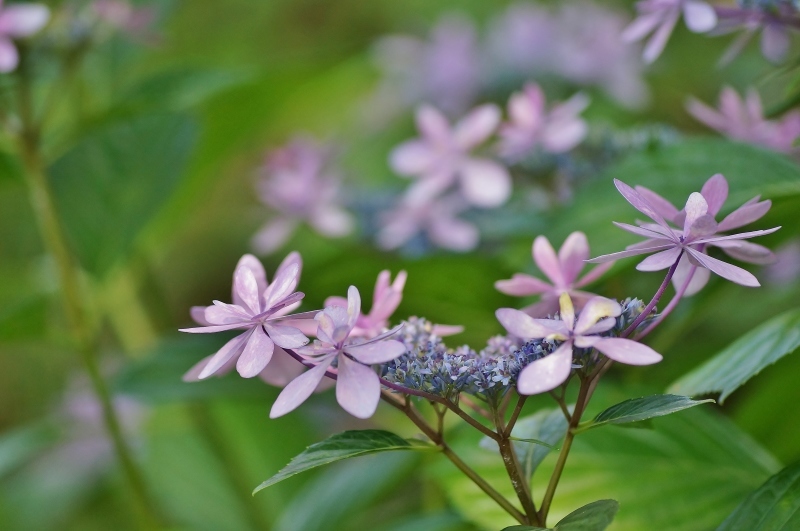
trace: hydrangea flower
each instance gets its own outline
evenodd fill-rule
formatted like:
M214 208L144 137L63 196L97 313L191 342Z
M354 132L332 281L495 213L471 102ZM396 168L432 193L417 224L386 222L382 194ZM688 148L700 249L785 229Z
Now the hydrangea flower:
M774 254L766 247L743 240L723 240L707 244L720 248L728 255L742 261L762 265L772 263L775 259ZM763 217L771 207L771 200L760 201L760 196L756 196L727 216L718 224L717 231L724 232L739 228ZM677 291L682 287L691 273L692 275L690 282L684 292L685 296L693 295L705 286L710 276L710 270L691 265L688 255L683 255L673 277L672 282ZM716 174L707 180L700 192L708 204L708 215L715 217L721 209L728 195L728 183L722 174ZM642 186L636 186L635 190L646 199L655 210L667 221L679 226L684 223L686 215L685 209L680 211L667 200L656 193ZM702 253L707 251L705 246L699 249Z
M50 18L50 12L47 6L33 3L27 4L3 5L3 0L0 0L0 73L6 73L15 70L19 62L18 51L11 39L30 36L43 28Z
M237 370L242 377L249 378L260 374L271 361L276 346L286 349L294 349L307 344L308 340L297 328L278 324L304 297L303 293L294 291L298 282L301 265L299 254L293 252L281 264L272 283L268 283L265 271L259 260L251 255L244 255L237 264L233 279L233 305L214 300L213 306L192 308L192 316L204 326L180 330L184 333L212 333L237 329L246 331L227 342L216 354L211 357L196 377L202 380L231 366L235 361Z
M566 102L555 105L548 113L544 93L536 83L527 83L521 92L515 93L509 98L508 109L509 121L501 126L500 131L501 142L500 151L506 157L517 158L538 147L549 153L563 153L576 147L585 137L588 129L585 121L579 116L588 104L588 98L581 94L576 95Z
M748 91L746 99L741 98L731 87L725 87L720 94L718 111L693 98L688 101L687 109L698 121L730 138L766 147L779 152L790 153L794 150L794 142L800 135L800 111L791 111L779 120L768 120L764 117L761 101L757 92L752 89Z
M790 1L779 0L770 2L740 2L743 6L738 8L723 6L716 6L715 10L719 18L719 24L715 30L715 34L723 34L739 30L743 30L742 34L730 45L720 62L726 64L733 60L758 32L761 31L761 40L760 44L762 55L768 60L774 63L778 63L784 60L791 44L790 30L797 28L800 23L800 18L796 4Z
M629 203L656 223L637 226L614 222L619 228L648 239L641 243L629 246L627 250L602 256L589 260L590 263L600 263L636 255L655 253L645 259L636 266L639 271L656 271L670 268L686 253L692 265L707 269L728 280L749 287L756 287L760 285L758 281L752 274L745 270L704 254L702 249L706 245L737 245L743 240L776 232L780 227L731 235L716 235L717 230L724 230L732 222L724 220L718 225L709 211L709 204L701 193L692 193L687 200L682 230L671 227L664 218L652 205L646 197L624 183L614 179L616 187ZM736 216L737 223L747 216L746 212L741 212Z
M319 233L328 237L343 237L353 230L354 222L352 216L337 203L340 183L339 177L327 169L330 157L329 150L308 138L297 137L287 145L269 153L261 172L257 187L259 197L264 204L276 211L278 215L261 228L252 241L253 247L260 253L267 254L275 251L287 242L299 223L306 222Z
M135 7L125 0L95 0L91 6L92 10L97 18L109 25L119 29L135 37L142 36L154 22L156 14L153 6Z
M708 32L717 25L717 17L713 7L701 0L643 0L636 3L638 17L622 32L622 38L627 42L633 42L641 40L653 33L644 50L643 57L648 64L654 62L662 52L675 26L682 14L687 28L693 32L698 33Z
M465 199L473 205L486 208L499 206L507 200L511 192L511 178L506 168L493 160L472 156L471 151L487 140L496 130L500 121L500 110L496 105L486 104L474 109L452 127L445 116L435 108L426 105L419 108L416 114L417 127L422 137L404 143L394 149L390 156L390 165L398 174L421 179L417 186L425 186L424 196L431 197L437 195L457 182Z
M615 301L601 297L594 297L588 301L576 319L573 305L568 293L560 296L560 320L548 319L535 319L523 312L509 308L501 308L495 313L498 319L508 332L525 340L544 338L564 342L552 353L531 363L521 370L517 380L517 388L520 394L529 395L546 392L556 388L566 381L571 372L574 348L583 349L593 348L614 361L632 365L648 365L662 361L662 356L649 347L628 339L616 337L602 337L598 335L615 327L617 317L622 313L622 307Z
M337 401L349 413L358 418L370 418L374 413L380 398L380 379L369 365L387 362L403 354L406 350L402 342L389 338L400 330L401 326L365 341L354 341L349 338L360 314L361 299L357 288L351 286L348 291L347 308L330 305L316 315L319 326L314 344L296 350L298 354L313 362L315 366L288 384L278 397L270 412L270 418L279 417L293 410L306 400L335 363Z
M533 317L544 317L555 313L559 307L559 299L564 292L569 294L577 309L580 309L595 295L578 289L596 280L614 264L609 263L598 266L578 280L578 277L590 255L588 240L583 232L572 232L564 242L557 255L546 236L538 236L534 241L532 248L533 260L552 284L526 274L516 273L511 279L496 281L495 288L508 295L519 296L541 295L541 301L521 310Z

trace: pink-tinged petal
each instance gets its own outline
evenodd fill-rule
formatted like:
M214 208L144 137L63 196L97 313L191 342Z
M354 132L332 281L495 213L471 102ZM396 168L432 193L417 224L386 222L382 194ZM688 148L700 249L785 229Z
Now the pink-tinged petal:
M431 333L439 337L445 337L458 334L464 332L464 327L460 325L452 325L434 324Z
M384 332L370 339L365 343L361 343L364 344L373 343L387 339L397 334L404 326L403 324L400 324L391 329Z
M573 285L578 275L585 265L585 260L589 258L589 248L588 241L585 234L581 232L572 232L562 245L558 254L558 258L563 279L566 285Z
M299 330L295 327L278 325L267 323L265 326L269 336L277 345L283 348L293 349L301 347L305 345L309 342L308 338Z
M701 290L707 283L710 277L710 270L691 264L687 255L685 253L679 262L672 279L673 286L677 292L683 288L684 284L688 281L689 283L684 292L684 297L692 296ZM691 279L688 278L691 274Z
M695 261L701 266L715 273L720 276L738 284L749 287L758 287L760 284L755 276L743 269L724 262L703 254L693 249L689 248L687 250Z
M478 106L457 123L453 131L454 140L457 146L466 151L473 148L487 140L496 129L499 124L501 116L500 110L496 105L490 104Z
M756 221L765 215L770 209L772 204L770 200L752 203L749 202L737 209L727 216L719 223L718 230L723 232L735 229Z
M50 11L45 5L39 4L18 4L5 7L0 14L0 31L6 35L17 38L31 35L42 29L47 23L50 17Z
M389 164L392 170L401 175L412 176L426 174L433 168L438 158L437 154L430 144L424 141L418 140L412 140L403 143L396 147L391 153L389 159Z
M785 57L790 47L791 41L790 36L786 28L775 24L767 24L763 29L761 41L761 50L764 57L774 63L780 63Z
M200 381L199 375L203 370L208 363L213 357L213 354L204 358L197 363L185 373L182 377L182 382L195 382Z
M391 272L388 270L382 270L377 277L375 287L373 294L373 306L377 305L388 292L390 287L391 277Z
M782 227L780 226L769 229L754 231L724 236L716 236L692 241L692 245L706 243L716 244L716 242L732 240L739 240L748 239L773 233L780 229Z
M251 378L257 375L265 368L272 358L274 347L273 341L266 335L261 327L257 327L251 334L244 349L237 362L236 368L240 375L245 378Z
M499 206L506 202L511 193L511 178L506 168L498 163L488 159L480 159L474 158L466 161L460 166L459 173L462 193L467 201L476 206L484 208L491 208Z
M688 198L684 211L686 214L683 231L685 236L689 234L692 226L699 218L706 215L708 211L708 205L702 194L694 192Z
M375 342L371 342L359 345L349 345L344 347L344 351L352 356L362 363L367 364L378 364L385 363L394 359L406 352L406 348L404 344L397 340L389 339Z
M601 319L595 324L586 329L582 334L585 336L589 336L602 333L607 331L613 328L616 324L616 319L613 317L607 317L602 319ZM575 341L576 346L580 346L580 340L583 338L579 337Z
M580 313L574 329L575 335L582 335L602 319L609 317L618 317L622 312L622 308L616 301L598 296L588 301Z
M296 319L286 318L279 320L271 320L271 323L279 322L283 325L295 328L297 329L306 336L317 336L318 322L311 318L298 318ZM309 312L307 313L315 314L319 312ZM303 314L294 314L298 316Z
M572 342L565 342L554 353L533 362L521 370L518 377L517 386L518 392L523 395L533 395L553 390L566 381L570 374L572 363Z
M252 328L252 324L246 323L234 323L232 324L219 325L199 327L179 329L180 332L191 333L213 333L238 329Z
M671 247L677 245L670 240L666 240L662 238L657 239L649 239L626 246L625 250L648 249L658 246L664 246Z
M352 232L355 224L353 216L345 210L334 205L327 204L320 206L313 211L309 218L310 225L321 235L333 238L344 237Z
M251 314L241 306L233 304L228 304L214 300L212 306L206 307L204 316L206 321L213 325L221 325L239 323L248 323L251 319Z
M728 119L713 108L708 106L696 99L690 97L686 104L687 111L696 119L712 129L722 132L727 130L728 126Z
M207 378L216 372L241 353L253 331L248 331L230 340L219 350L215 353L198 376L199 380Z
M19 62L18 52L13 42L9 39L0 36L0 73L6 73L15 70Z
M304 366L299 362L293 358L277 345L274 349L272 359L264 370L258 375L262 381L277 387L284 387L293 380L300 376L304 370Z
M708 208L708 214L715 216L720 210L728 196L729 188L727 181L722 174L716 174L708 179L701 189L701 193L707 202Z
M674 222L678 212L677 208L670 202L658 194L643 186L637 185L634 189L649 203L652 208L662 216L666 220Z
M389 287L390 272L386 270L379 275L373 299L373 305L370 311L369 316L376 321L383 321L389 318L397 308L402 300L403 292L407 276L406 271L401 271L396 277L394 282Z
M260 293L256 279L252 271L246 267L241 267L236 269L234 277L234 289L236 296L233 302L241 301L241 304L247 309L251 315L258 315L262 310L260 300L261 291Z
M621 35L622 41L629 43L639 41L654 30L662 22L662 15L660 11L654 11L654 12L643 14L639 16L627 26L624 29Z
M495 312L498 320L508 332L522 339L545 338L553 337L558 338L566 337L567 333L567 328L564 322L559 320L541 319L535 319L524 313L518 310L509 308L501 308Z
M433 107L428 105L423 105L417 111L415 117L418 130L425 139L433 141L437 143L449 143L451 139L451 130L450 125L446 118L440 111Z
M651 348L645 345L628 339L620 338L603 338L598 337L593 342L592 346L609 358L620 363L631 365L651 365L659 362L664 358Z
M428 232L431 241L440 247L454 251L461 252L469 251L477 247L479 240L479 233L477 228L472 224L464 220L454 217L440 217L431 222Z
M348 332L354 328L357 320L360 315L361 305L361 298L358 289L354 286L350 286L348 289L348 299L347 312L348 318L347 322Z
M246 254L241 257L236 266L234 273L234 285L235 283L236 272L241 269L247 269L251 271L256 281L258 288L258 293L262 295L268 284L266 273L260 260L251 254ZM241 302L236 302L236 296L234 290L234 303L242 306ZM299 259L298 253L292 253L288 256L296 255ZM283 267L283 262L280 267Z
M270 320L277 318L281 318L298 307L305 295L301 292L294 292L283 299L275 303L267 313L270 317Z
M662 239L666 236L668 237L665 230L658 225L652 224L648 224L648 226L636 226L624 223L614 221L613 224L618 227L626 231L646 238L655 239ZM662 230L652 230L656 227Z
M284 301L296 288L299 280L300 268L298 264L294 263L284 269L280 270L276 275L272 282L266 289L264 293L264 309L267 310Z
M563 153L568 151L579 145L586 136L588 131L588 127L585 121L576 117L571 119L555 123L546 128L543 140L543 144L546 150L552 153Z
M553 247L545 236L539 236L535 238L532 247L532 255L534 261L542 272L552 281L555 286L566 287L567 284L561 269L561 264Z
M717 16L713 7L703 1L697 0L686 0L683 4L683 11L684 21L686 25L692 32L701 33L709 31L717 25Z
M251 241L252 248L260 254L270 254L276 251L284 245L288 240L297 227L297 221L293 219L281 217L277 217L263 226L253 237Z
M682 251L680 247L673 247L673 248L662 251L647 257L636 266L636 270L648 272L666 269L674 265L681 255Z
M496 281L495 288L499 291L508 295L515 296L525 296L538 294L550 291L554 289L552 286L532 276L518 273L513 275L512 279Z
M541 301L525 307L519 310L534 318L545 318L556 314L559 310L559 302L557 297L553 296L543 296Z
M338 352L338 349L333 345L322 340L318 340L307 346L294 349L296 353L304 357L311 358L320 358L330 354Z
M190 310L190 314L193 320L199 324L206 326L212 325L213 324L206 320L205 314L207 307L203 306L193 306Z
M639 211L652 219L661 226L670 232L672 232L664 218L655 210L646 199L632 188L618 179L614 179L614 183L617 189L630 204Z
M325 375L326 371L335 357L332 356L327 359L322 361L316 366L299 376L289 383L279 395L272 407L270 413L270 418L276 418L284 415L295 409L307 399L313 392Z
M347 308L348 302L345 297L335 296L330 296L325 300L324 305L325 307L332 306L336 306L344 308Z
M509 99L508 108L509 117L513 123L509 127L521 127L529 130L533 130L541 124L543 120L544 108L544 96L539 86L535 84L527 84L522 92L513 93Z
M710 244L721 248L727 254L732 257L745 262L762 265L773 264L776 260L775 255L767 248L763 246L749 242L740 240L729 240L727 241L722 241Z
M689 230L689 232L684 235L687 242L698 238L707 237L716 233L718 226L713 216L709 214L705 214L696 219L692 224Z
M317 335L321 340L334 345L338 344L347 337L352 328L348 325L349 316L346 308L335 306L326 307L315 319L320 323Z
M418 180L406 189L402 201L413 210L409 215L414 216L413 209L431 208L435 208L433 202L439 196L448 188L452 185L455 177L455 168L449 165L443 170L437 168L437 173L425 175L423 179ZM405 220L406 225L413 225L412 220Z
M613 266L613 262L606 262L595 267L591 270L585 275L576 283L573 285L577 288L580 288L590 284L598 279L608 271Z
M603 263L616 260L618 259L661 251L674 247L675 244L669 243L670 244L657 245L650 247L639 247L626 250L601 256L588 260L589 263Z
M660 55L665 47L677 22L680 17L680 11L677 9L671 9L666 15L660 25L656 30L646 45L643 54L644 61L649 64L654 62Z
M380 385L379 378L372 369L348 358L340 354L339 358L336 392L337 401L345 411L358 418L366 419L373 415L380 399Z

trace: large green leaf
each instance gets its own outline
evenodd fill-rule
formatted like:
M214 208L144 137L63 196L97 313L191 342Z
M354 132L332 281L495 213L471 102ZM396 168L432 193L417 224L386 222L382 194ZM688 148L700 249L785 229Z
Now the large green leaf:
M790 531L800 529L800 463L795 463L773 476L763 485L747 497L721 525L716 531L736 531L740 530L755 531Z
M522 525L506 527L502 531L603 531L610 525L619 508L619 504L615 501L606 499L590 503L576 510L569 514L557 523L555 527L546 529L545 528Z
M349 458L380 452L404 450L426 450L436 448L432 446L415 443L383 430L351 430L332 436L325 440L310 446L304 451L291 460L289 464L269 479L263 482L254 490L254 494L259 491L290 477L308 470Z
M714 357L670 386L669 391L689 395L697 395L721 391L720 404L734 391L766 367L774 363L784 356L796 350L800 344L800 310L791 310L766 322L742 336Z
M597 415L594 419L579 426L579 432L607 424L621 424L637 422L666 415L705 403L714 402L710 399L697 401L685 396L673 395L652 395L652 396L630 399L610 407Z
M50 173L58 209L73 247L84 267L94 275L101 275L125 255L140 232L168 199L181 178L195 140L196 130L194 122L186 116L173 114L144 115L121 123L112 123L92 132L52 165Z

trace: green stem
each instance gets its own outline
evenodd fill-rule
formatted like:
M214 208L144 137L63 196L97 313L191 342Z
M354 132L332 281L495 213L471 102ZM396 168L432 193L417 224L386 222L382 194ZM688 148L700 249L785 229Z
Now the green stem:
M513 444L509 438L513 424L504 427L503 416L499 409L495 407L495 426L500 438L496 441L508 476L526 515L526 524L538 524L539 519L528 481L524 478ZM513 417L515 423L525 400L520 396Z

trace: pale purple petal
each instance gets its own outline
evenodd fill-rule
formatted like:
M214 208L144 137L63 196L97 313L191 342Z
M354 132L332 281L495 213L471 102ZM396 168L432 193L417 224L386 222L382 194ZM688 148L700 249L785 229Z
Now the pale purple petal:
M345 297L335 296L330 296L325 300L324 305L325 307L332 306L336 306L344 308L347 308L348 302Z
M240 375L245 378L251 378L257 375L265 368L272 358L274 343L264 332L262 327L257 327L252 332L242 353L239 357L236 367Z
M542 318L553 315L559 311L559 302L557 296L543 296L541 301L523 308L520 310L533 318Z
M703 1L697 0L685 0L683 4L683 11L684 21L686 25L692 32L701 33L709 31L717 25L717 16L713 7Z
M707 283L710 277L710 270L691 264L687 255L685 253L679 262L672 279L672 283L676 291L680 290L687 281L690 282L684 292L684 297L692 296L701 290ZM692 275L689 281L690 274Z
M622 308L616 301L598 296L589 300L583 308L580 313L573 332L577 335L581 335L585 333L599 321L608 317L618 317L622 312Z
M610 269L613 267L613 262L606 262L595 267L582 277L578 282L574 284L574 287L579 288L583 287L593 282L598 279Z
M180 332L191 333L213 333L238 329L250 328L253 324L245 323L233 323L229 324L199 327L179 329Z
M653 31L662 22L662 14L658 11L652 12L640 15L627 26L624 29L621 34L622 41L630 43L640 40Z
M287 242L297 226L297 221L291 218L277 217L266 224L254 235L251 241L251 245L255 251L261 254L270 254L280 248Z
M458 334L464 331L464 327L460 325L451 325L435 324L432 328L432 335L435 335L439 337L445 337Z
M716 234L718 226L713 216L709 214L705 214L695 219L690 228L688 233L684 235L685 241L687 243L697 238L701 238Z
M462 149L466 151L471 149L479 145L489 138L496 129L499 124L501 116L500 110L496 105L490 104L486 104L475 108L457 123L454 129L453 134L455 143Z
M592 346L609 358L618 362L630 365L649 365L660 362L663 358L662 356L651 348L647 346L632 340L621 338L603 338L596 336L581 339L592 339L591 344L585 346Z
M581 232L572 232L562 245L559 251L558 256L561 272L566 285L573 285L578 275L585 265L585 260L589 258L589 245L585 234Z
M523 395L533 395L553 390L566 381L570 374L572 363L572 342L565 342L553 353L528 365L520 371L517 383L517 391Z
M350 213L343 209L331 204L326 204L318 207L310 214L309 223L318 233L324 236L335 238L346 236L352 232L355 224L353 217Z
M18 52L15 45L10 39L0 36L0 73L5 73L13 71L17 67L19 60Z
M543 139L543 144L546 150L552 153L564 153L576 147L586 136L588 129L586 122L579 118L576 117L550 124L546 129Z
M687 111L696 119L712 129L722 132L727 130L728 126L728 118L711 107L694 98L689 98L686 104Z
M525 296L539 294L552 290L554 287L548 284L543 281L529 275L517 273L513 275L512 279L496 281L495 288L499 291L506 294L514 296Z
M673 247L673 248L662 251L647 257L635 267L637 270L647 272L663 270L668 268L675 264L681 254L682 251L680 247Z
M764 216L769 210L772 204L770 200L753 203L748 203L737 209L727 216L719 223L718 230L723 232L735 229L753 222Z
M285 300L295 289L299 280L300 268L298 264L294 263L284 269L280 270L276 275L272 282L266 289L264 293L264 309L267 310L272 308L277 304Z
M726 178L721 174L716 174L708 179L701 189L701 193L707 202L708 210L708 214L715 216L720 210L727 198L729 192L729 188Z
M279 395L272 407L270 413L270 418L276 418L286 414L297 408L301 404L310 396L323 378L334 357L332 356L323 360L316 366L296 378L287 385Z
M268 285L266 273L262 264L258 258L250 254L245 254L240 259L237 264L234 274L234 284L233 303L242 306L241 302L237 302L237 297L235 291L235 280L237 271L241 269L247 269L251 271L256 281L258 292L261 295ZM289 256L295 255L300 256L296 253L291 253ZM289 257L283 261L285 262Z
M215 300L211 306L206 307L204 316L206 321L213 325L221 325L237 323L248 323L251 319L251 315L245 309L238 305L223 303Z
M663 229L663 228L658 225L652 224L648 224L648 226L636 226L624 223L613 221L612 223L616 226L626 231L646 238L655 239L662 239L666 236L669 237ZM654 227L661 229L660 231L653 230Z
M362 363L367 364L376 364L385 363L394 359L406 352L406 348L404 344L397 340L389 339L375 342L371 342L359 345L348 345L344 347L344 351L352 356Z
M350 286L348 289L348 300L347 311L348 319L347 321L348 333L354 328L357 320L360 315L361 303L361 298L358 289L354 286ZM337 337L337 341L340 341Z
M686 235L690 234L692 225L701 217L706 215L708 211L708 205L702 194L695 192L693 192L689 197L684 208L686 214L683 231L685 236Z
M248 331L230 340L212 357L198 376L199 380L207 378L216 372L234 358L240 354L250 336L253 331Z
M652 219L669 231L671 231L666 221L650 204L646 199L632 188L618 179L614 179L614 183L617 189L630 204L639 211Z
M384 332L375 336L375 337L371 338L363 344L373 343L387 339L397 334L404 326L403 324L400 324L391 329Z
M16 4L4 7L0 13L0 32L11 37L24 37L36 33L45 26L50 17L50 11L45 5L39 4Z
M329 354L338 352L338 348L323 339L314 341L312 344L295 349L294 349L296 353L302 356L310 358L320 358Z
M464 252L472 250L478 245L479 239L479 233L477 228L472 224L464 220L454 217L439 217L432 221L428 230L428 234L431 240L438 246L455 251Z
M195 382L200 381L199 375L203 370L208 363L213 357L213 354L204 358L197 363L185 373L182 377L182 382Z
M438 158L437 153L428 142L417 140L410 140L399 145L390 153L389 163L392 170L401 175L421 175L429 172L434 165Z
M291 349L298 348L305 345L309 342L308 338L299 330L295 327L278 325L267 323L265 326L269 336L279 347Z
M730 256L745 262L762 265L773 264L776 259L775 255L767 248L763 246L749 242L740 240L729 240L708 244L722 248L723 251Z
M348 358L340 354L339 358L336 392L337 401L345 411L358 418L366 419L373 415L380 399L380 384L378 376L372 369Z
M721 261L701 253L693 249L689 248L687 250L695 261L701 266L710 270L720 276L738 284L749 287L758 287L760 284L754 275L743 269Z
M637 185L634 189L649 203L652 208L662 216L666 220L674 222L678 212L677 208L670 202L658 194L643 186Z
M293 358L277 345L274 349L272 359L264 370L258 375L262 381L277 387L284 387L293 380L301 375L304 370L304 366L299 362Z
M724 236L714 236L693 241L691 245L706 243L710 243L714 244L716 242L731 240L737 240L748 239L773 233L782 228L779 226L770 229L754 231Z
M591 326L581 333L583 336L589 336L602 333L607 331L613 328L616 324L616 317L607 317L601 319L595 324ZM576 338L576 344L578 343L580 338Z
M586 261L592 263L603 263L619 259L633 256L661 251L674 247L675 244L671 243L668 244L658 245L651 247L640 247L600 256Z
M190 314L193 320L199 324L209 326L213 324L209 322L205 319L205 314L207 307L203 306L193 306L190 310Z
M522 339L545 338L565 338L567 333L567 328L564 322L559 320L541 319L535 319L528 315L518 310L509 308L501 308L496 311L496 317L508 332Z
M555 251L548 239L544 236L539 236L535 238L532 247L532 255L534 261L542 272L552 281L555 286L566 287L567 284L561 269L561 264Z
M506 168L493 160L473 158L463 162L459 170L461 189L465 199L475 206L489 208L500 206L508 199L511 193L511 178Z
M785 57L790 47L791 41L787 28L774 24L767 24L763 29L761 41L761 50L764 57L774 63L780 63Z
M245 308L250 310L250 315L258 315L262 310L260 300L260 293L256 279L252 271L247 267L239 267L235 270L234 279L234 291L237 297L234 298L234 302L240 301ZM209 321L214 322L220 322L215 321L208 317Z
M648 42L645 47L643 55L644 61L649 64L655 61L660 55L665 47L668 40L680 16L680 12L677 8L667 13L665 17Z
M445 117L440 111L433 107L428 105L423 105L416 111L416 122L418 130L425 139L433 141L437 143L446 143L450 141L451 137L451 132L450 125Z

